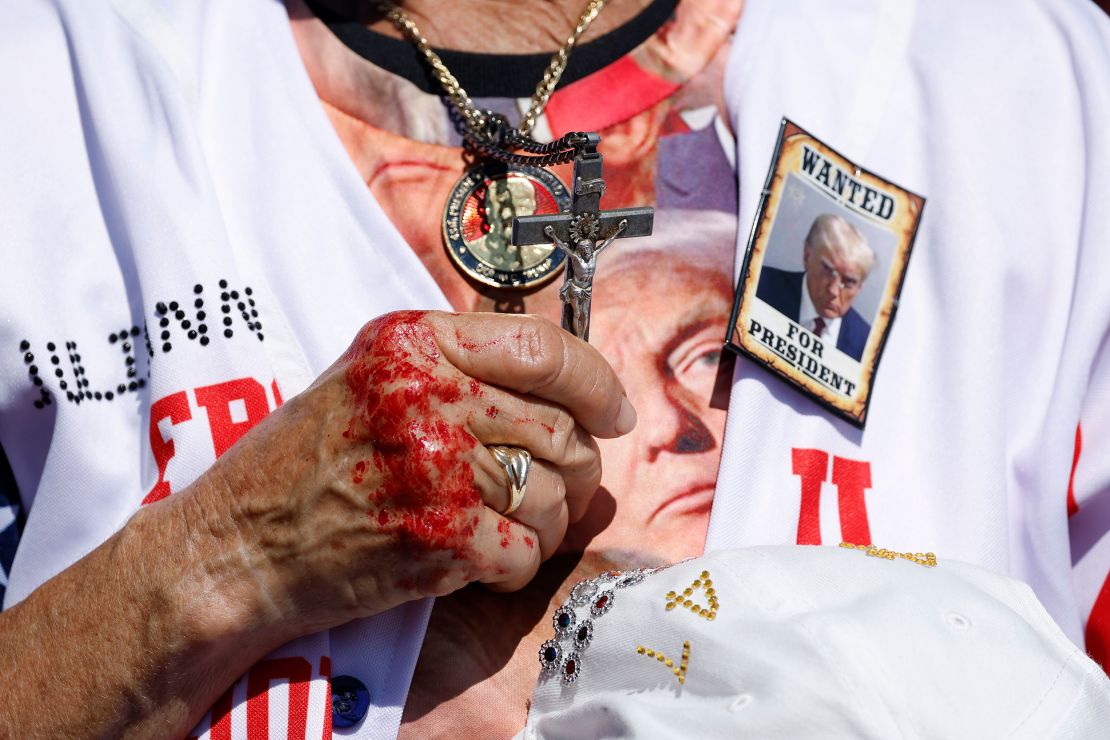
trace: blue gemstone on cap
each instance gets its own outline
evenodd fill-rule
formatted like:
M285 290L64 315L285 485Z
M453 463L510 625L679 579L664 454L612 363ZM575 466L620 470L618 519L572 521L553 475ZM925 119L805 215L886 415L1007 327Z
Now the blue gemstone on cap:
M544 657L548 662L552 662L556 660L558 656L558 652L554 646L550 646L545 649L544 653Z
M333 727L350 727L360 722L366 714L370 705L370 697L368 689L360 680L351 676L338 676L331 679L332 697L332 721Z
M558 623L561 628L565 628L569 626L571 621L571 618L569 614L564 612L558 616Z

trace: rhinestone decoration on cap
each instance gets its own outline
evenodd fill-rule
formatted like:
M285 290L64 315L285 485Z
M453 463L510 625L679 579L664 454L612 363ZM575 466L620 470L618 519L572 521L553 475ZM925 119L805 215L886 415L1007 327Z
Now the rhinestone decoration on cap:
M578 627L574 634L574 641L575 647L579 650L583 650L589 645L592 640L593 634L593 621L590 619L585 619Z
M594 597L598 593L599 587L593 580L587 580L579 583L572 589L570 599L573 604L577 606L586 606Z
M568 685L576 681L582 670L582 654L593 641L595 625L594 620L605 615L613 608L616 591L639 583L660 569L634 569L626 572L612 570L604 572L594 578L581 581L573 587L568 600L553 613L552 621L555 637L543 643L539 650L539 660L544 671L550 674L557 670L563 683Z
M679 606L689 610L694 614L710 621L715 620L719 607L719 601L708 570L703 570L699 578L694 580L690 586L686 588L680 593L673 590L666 594L666 608L669 612ZM708 608L694 602L691 598L696 590L703 589L709 604Z
M556 610L552 618L553 626L558 637L566 637L572 630L576 621L576 617L572 607L568 605L565 605Z
M688 668L690 653L690 643L687 639L683 644L683 648L680 663L677 667L674 660L666 656L661 652L641 645L637 645L636 652L649 658L653 658L664 666L672 671L679 684L684 684Z
M559 642L555 640L548 640L543 643L539 650L539 656L541 665L544 671L552 671L560 666L562 662L563 650Z
M569 654L563 664L562 677L563 684L570 684L577 680L581 671L581 658L577 651Z
M607 613L613 606L615 593L613 589L605 592L599 595L590 606L590 612L593 617L599 617Z

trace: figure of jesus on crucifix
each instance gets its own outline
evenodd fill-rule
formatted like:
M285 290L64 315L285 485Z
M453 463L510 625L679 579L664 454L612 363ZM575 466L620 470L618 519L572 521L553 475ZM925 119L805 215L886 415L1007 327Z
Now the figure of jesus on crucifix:
M606 188L602 175L602 157L596 150L601 137L591 132L587 137L587 145L575 155L571 212L547 215L520 216L513 219L511 243L515 245L531 245L548 241L567 255L567 269L560 295L564 304L562 327L585 341L589 339L589 320L597 256L617 238L647 236L652 233L653 209L649 207L620 208L606 211L601 209L600 200ZM602 233L607 233L599 243L598 235Z
M568 267L560 293L563 302L572 314L572 333L588 342L589 324L593 281L597 258L603 250L615 241L628 226L627 219L621 219L615 231L602 242L594 242L597 231L597 217L587 213L579 216L571 226L569 244L559 239L551 225L545 226L544 232L552 241L556 247L567 254Z

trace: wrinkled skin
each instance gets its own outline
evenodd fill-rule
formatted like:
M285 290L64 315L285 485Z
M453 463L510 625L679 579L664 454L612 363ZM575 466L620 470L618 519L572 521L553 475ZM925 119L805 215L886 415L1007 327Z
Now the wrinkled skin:
M635 414L612 370L596 350L535 317L402 312L368 322L342 357L307 389L260 422L188 488L140 509L115 535L0 616L0 737L183 737L228 686L264 655L297 637L377 613L412 599L449 593L472 581L509 591L526 585L563 538L569 520L581 517L601 479L596 437L623 435L635 426ZM536 458L524 502L510 519L500 515L508 500L505 473L484 447L499 443L527 447Z
M625 569L674 562L703 552L726 411L711 406L720 358L721 337L725 334L731 305L731 276L726 262L689 263L690 256L673 251L623 252L616 246L616 259L605 267L606 297L594 314L594 344L617 371L645 420L631 434L598 442L606 465L602 485L583 519L570 527L557 553L522 591L508 596L473 587L462 589L436 602L406 705L401 737L449 737L463 724L482 737L510 737L524 725L538 669L536 655L542 642L552 636L551 612L564 602L573 584L609 568ZM496 712L482 712L481 708L495 705Z
M600 482L601 465L594 437L612 437L629 431L636 420L619 382L599 353L543 320L527 317L398 312L367 323L346 353L308 389L265 421L216 466L226 478L235 481L236 520L258 562L260 587L307 632L375 613L416 598L449 593L474 580L508 591L523 587L562 540L569 520L581 518ZM535 458L524 503L509 519L498 514L507 504L506 474L485 448L493 443L526 447Z

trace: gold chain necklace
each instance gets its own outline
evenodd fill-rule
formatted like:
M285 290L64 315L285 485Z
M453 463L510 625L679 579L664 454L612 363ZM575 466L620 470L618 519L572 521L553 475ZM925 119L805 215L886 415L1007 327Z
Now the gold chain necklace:
M389 19L419 50L429 65L435 77L466 124L467 128L477 134L485 131L488 124L488 112L477 109L464 89L431 47L412 19L407 16L401 8L388 0L376 0L376 3ZM590 0L578 18L577 24L563 46L553 56L541 80L532 96L530 107L517 127L520 134L528 135L546 106L566 67L570 53L580 37L604 8L607 0Z
M545 145L529 137L567 66L569 55L576 43L604 7L608 0L589 0L564 45L553 56L520 123L513 129L502 116L478 108L414 23L395 3L385 0L373 1L408 40L419 50L450 102L452 117L466 146L480 158L456 183L449 196L443 213L443 237L448 254L465 275L478 282L498 288L531 289L550 281L565 263L566 255L549 241L535 245L513 246L511 239L512 222L518 216L555 214L569 210L572 197L561 181L544 167L571 161L586 135L573 132Z

